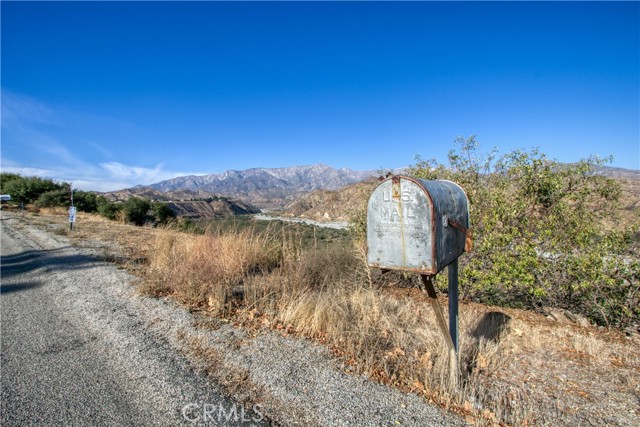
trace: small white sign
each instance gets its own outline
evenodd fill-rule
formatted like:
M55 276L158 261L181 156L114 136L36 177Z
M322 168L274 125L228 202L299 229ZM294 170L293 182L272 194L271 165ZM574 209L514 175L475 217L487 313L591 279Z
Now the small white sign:
M76 221L76 207L70 207L69 212L69 222L71 223L75 223Z

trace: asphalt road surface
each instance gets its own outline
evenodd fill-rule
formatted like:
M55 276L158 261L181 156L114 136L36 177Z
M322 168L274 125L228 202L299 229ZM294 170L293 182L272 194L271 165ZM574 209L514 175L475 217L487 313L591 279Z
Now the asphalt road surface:
M40 425L78 426L97 425L246 425L265 424L258 408L254 411L223 397L205 375L195 371L181 353L152 331L149 321L138 317L130 292L126 274L115 267L54 240L46 234L20 223L20 219L3 213L1 223L0 369L1 379L0 424L5 426Z

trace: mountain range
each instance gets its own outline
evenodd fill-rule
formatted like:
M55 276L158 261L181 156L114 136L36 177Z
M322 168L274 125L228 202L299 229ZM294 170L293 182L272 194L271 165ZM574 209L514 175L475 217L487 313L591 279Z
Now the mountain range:
M198 176L185 176L163 181L146 186L164 193L169 192L189 190L195 192L204 192L242 200L260 208L275 208L282 207L304 194L317 190L335 190L377 175L372 171L355 171L347 168L337 169L321 164L306 166L298 166L282 168L255 168L241 171L235 170L230 170L220 174L213 174Z
M298 166L283 168L255 168L242 171L232 170L219 174L179 177L146 186L139 186L115 192L103 193L110 201L122 201L132 197L140 197L152 200L169 202L176 213L182 216L213 216L244 213L254 213L266 208L284 208L284 215L305 218L343 220L360 205L375 185L380 172L368 171L356 171L349 169L335 169L323 164L307 166ZM599 167L598 172L617 179L622 183L622 201L626 212L636 216L640 208L640 171L607 167ZM399 169L391 171L396 174L405 172Z

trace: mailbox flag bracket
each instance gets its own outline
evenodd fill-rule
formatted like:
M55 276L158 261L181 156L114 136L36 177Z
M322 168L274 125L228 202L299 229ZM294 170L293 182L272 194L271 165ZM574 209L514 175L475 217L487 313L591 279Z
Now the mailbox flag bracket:
M465 242L465 252L469 252L472 250L473 246L472 233L470 229L464 226L451 218L447 218L448 224L465 234L466 237Z

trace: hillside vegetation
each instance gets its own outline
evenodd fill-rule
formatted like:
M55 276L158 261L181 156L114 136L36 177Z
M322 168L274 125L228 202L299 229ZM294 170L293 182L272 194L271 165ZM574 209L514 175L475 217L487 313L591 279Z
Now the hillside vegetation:
M21 206L32 204L38 207L69 207L71 204L71 187L69 183L57 182L51 179L36 177L24 177L18 174L6 173L0 173L0 193L12 196L12 204L23 205ZM74 205L80 210L86 212L96 212L100 203L105 201L98 197L92 192L87 192L74 190Z
M608 161L592 157L574 164L562 164L551 160L537 150L511 152L501 156L495 152L483 156L478 154L476 139L457 140L458 150L450 152L448 166L420 160L409 174L426 179L448 179L460 184L468 195L475 240L474 251L462 258L461 275L462 296L484 303L534 309L550 306L562 308L584 315L597 324L622 327L637 324L640 317L640 272L639 239L640 215L624 221L621 217L621 184L615 179L596 173L596 168Z
M164 193L149 187L138 187L133 189L102 193L73 190L74 205L79 211L90 213L96 212L108 219L122 221L137 225L152 224L165 224L177 218L183 221L188 229L188 220L202 218L221 218L258 213L261 211L251 204L201 191L180 191ZM0 187L3 193L13 196L11 205L30 206L35 209L48 208L61 208L68 209L71 205L71 184L64 182L57 182L50 179L37 177L24 177L16 174L2 173L0 177Z
M134 188L104 193L100 195L112 202L125 202L133 198L149 200L158 203L166 204L169 209L173 212L173 216L184 219L211 218L260 213L259 209L249 203L200 190L180 190L163 192L148 186L140 186Z
M624 327L638 323L638 231L640 223L640 173L612 168L603 167L607 159L590 158L574 164L562 164L551 160L535 149L529 152L515 151L501 156L496 152L480 155L474 137L457 140L457 149L450 153L448 164L420 160L404 173L426 179L447 179L459 183L466 191L470 199L471 223L475 239L475 250L462 258L463 265L461 283L463 297L483 303L544 311L551 307L560 307L586 316L598 324ZM378 181L367 181L336 191L318 191L302 197L288 206L283 214L323 220L350 218L360 238L365 239L366 200ZM441 288L446 291L446 278L442 277Z

